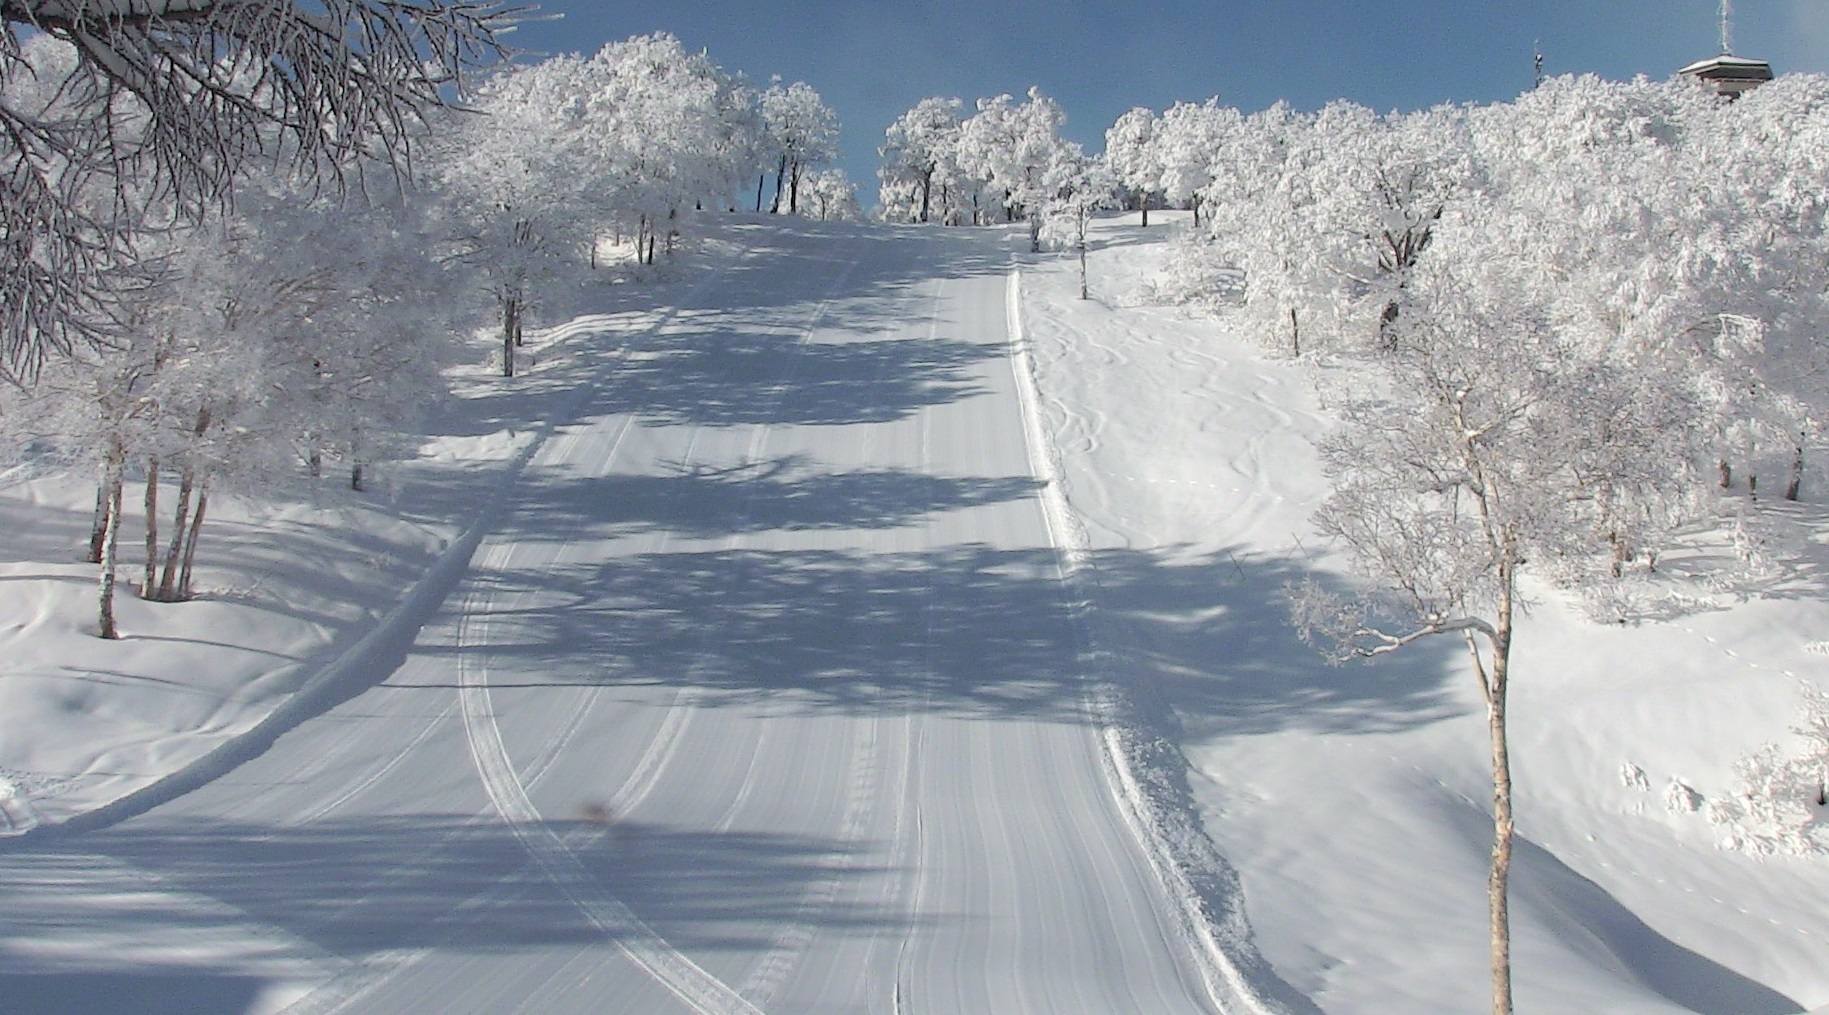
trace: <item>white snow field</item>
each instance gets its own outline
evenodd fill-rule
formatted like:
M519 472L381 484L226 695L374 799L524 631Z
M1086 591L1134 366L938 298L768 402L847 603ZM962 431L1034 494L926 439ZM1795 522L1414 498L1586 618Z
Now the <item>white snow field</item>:
M1306 525L1325 488L1308 441L1327 424L1310 365L1266 361L1215 324L1140 304L1169 230L1107 219L1098 230L1091 301L1078 301L1072 260L1018 254L1020 233L732 221L680 282L606 288L595 311L534 340L535 368L513 382L473 375L381 495L229 510L204 536L206 598L177 606L124 601L121 643L92 638L92 574L76 561L92 492L75 479L15 468L0 501L0 812L15 835L0 841L0 1013L886 1013L1473 1013L1485 1007L1486 778L1478 692L1453 645L1420 646L1370 667L1329 668L1289 632L1281 591L1291 579L1337 571ZM1791 509L1792 565L1758 597L1637 626L1595 627L1546 592L1520 635L1514 705L1521 847L1514 883L1519 1011L1779 1015L1829 1003L1829 863L1723 852L1700 814L1665 806L1673 779L1705 797L1730 792L1732 761L1791 722L1799 679L1822 680L1824 516L1809 502Z

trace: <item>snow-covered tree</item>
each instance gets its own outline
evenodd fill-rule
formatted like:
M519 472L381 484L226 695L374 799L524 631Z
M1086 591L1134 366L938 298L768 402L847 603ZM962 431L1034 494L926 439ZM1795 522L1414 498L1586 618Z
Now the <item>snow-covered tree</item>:
M1796 741L1792 745L1766 744L1743 758L1735 767L1739 784L1733 792L1709 803L1708 818L1723 829L1722 846L1758 855L1809 855L1829 851L1829 693L1808 682L1801 686L1802 704L1799 717L1792 729Z
M798 214L800 185L808 172L825 164L835 157L839 125L835 114L812 87L800 81L784 86L777 81L761 94L760 107L768 149L776 161L776 187L771 211L780 212L784 191L787 198L787 213Z
M962 103L956 98L931 97L921 101L888 126L879 154L884 160L879 172L881 191L879 201L885 217L892 221L927 222L931 221L936 183L945 191L948 167L956 166Z
M1054 167L1053 194L1043 206L1041 236L1044 241L1074 251L1078 262L1080 299L1089 299L1087 256L1089 225L1096 211L1114 206L1119 185L1105 158L1085 156L1075 144L1069 143L1066 154Z
M807 217L825 221L852 221L862 218L862 213L857 197L856 186L842 169L832 168L814 171L807 176L804 185L807 194L802 213Z
M1193 210L1196 229L1201 225L1201 195L1214 179L1216 163L1230 158L1243 126L1243 116L1236 108L1220 105L1216 98L1201 104L1178 102L1162 114L1155 128L1155 151L1162 173L1158 185L1166 202L1175 205L1185 204Z
M192 222L219 205L248 166L270 164L283 151L286 171L336 178L365 159L402 166L425 114L448 103L470 72L499 58L507 11L482 0L346 0L325 4L278 0L8 0L0 5L0 166L0 235L13 238L0 244L0 365L29 374L48 351L111 332L122 276L135 262L133 244L141 230L136 193L149 194ZM27 51L36 38L55 40L67 47L53 67Z
M474 101L478 113L451 114L441 126L427 176L435 188L460 260L474 271L499 310L502 373L512 377L525 321L566 269L579 261L592 242L590 183L580 156L585 151L580 132L584 66L577 57L560 57L497 74L478 87Z
M1121 115L1105 133L1105 160L1117 182L1126 190L1141 212L1141 225L1147 226L1150 207L1161 203L1165 165L1162 158L1161 122L1153 111L1144 107L1136 107Z
M987 193L995 195L1005 221L1023 219L1029 221L1031 252L1040 251L1041 208L1052 195L1052 186L1059 164L1071 157L1071 151L1058 133L1066 117L1058 103L1032 87L1025 102L1018 104L1007 94L979 100L976 113L961 125L959 159L962 170L981 182Z
M1560 227L1507 202L1468 200L1449 208L1437 226L1456 257L1424 259L1412 273L1395 343L1380 361L1378 392L1354 393L1339 407L1345 424L1321 445L1334 489L1316 516L1317 526L1347 551L1370 590L1365 600L1345 603L1309 587L1296 595L1296 618L1303 631L1341 657L1382 655L1436 634L1462 638L1486 705L1493 781L1494 839L1489 890L1494 1015L1511 1012L1508 885L1514 826L1506 707L1522 575L1528 567L1564 583L1604 571L1567 565L1567 561L1617 561L1616 519L1623 501L1677 505L1697 486L1684 423L1693 413L1680 376L1626 367L1557 326L1555 274L1587 266L1562 262L1546 272Z

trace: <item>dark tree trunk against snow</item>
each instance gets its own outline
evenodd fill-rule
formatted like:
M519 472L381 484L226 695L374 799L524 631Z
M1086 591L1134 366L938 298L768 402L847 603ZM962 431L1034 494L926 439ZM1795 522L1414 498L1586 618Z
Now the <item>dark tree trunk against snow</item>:
M155 456L148 459L144 500L145 534L145 550L144 573L140 594L142 599L154 599L158 551L158 488L160 477L159 461Z
M101 563L105 546L108 509L109 487L105 479L98 481L96 502L92 519L92 523L86 562L94 564Z
M789 157L785 153L780 156L775 177L775 185L773 198L770 209L770 214L776 214L780 212L781 201L785 185L789 162Z
M124 506L123 485L124 452L117 439L109 451L105 483L108 493L105 532L100 564L99 591L99 636L112 641L119 638L114 609L121 514Z
M365 488L364 466L359 460L352 464L350 483L352 492L363 492Z
M186 535L195 483L194 471L187 467L183 472L178 494L178 502L174 515L172 535L164 559L163 568L157 594L159 600L169 602L175 600L177 574Z
M1192 220L1194 228L1197 229L1201 226L1201 202L1198 194L1195 194L1190 197L1190 206L1193 216Z
M798 192L804 167L797 159L792 164L789 171L789 211L790 215L798 214Z
M1079 275L1079 299L1084 300L1089 299L1087 255L1087 245L1083 239L1078 245Z
M519 328L520 302L518 297L510 295L502 297L503 377L511 377L515 376L515 349L518 344Z
M1798 501L1801 489L1801 482L1803 471L1806 434L1800 433L1795 444L1788 482L1784 494L1784 498L1789 501Z
M193 573L195 556L201 529L205 516L208 501L207 492L207 483L201 483L196 496L196 509L192 517L183 558L179 584L179 593L183 599L188 601L194 596Z
M1718 460L1718 473L1719 477L1718 484L1720 489L1730 489L1732 486L1732 468L1730 463L1725 459Z
M1292 352L1294 357L1299 359L1301 355L1300 335L1298 317L1296 308L1291 307L1289 312L1292 330Z
M755 212L760 213L762 209L762 203L765 183L767 178L766 172L758 174L758 183L756 197Z
M919 222L925 224L930 221L930 214L933 168L928 168L921 176L920 184L921 202L919 217Z

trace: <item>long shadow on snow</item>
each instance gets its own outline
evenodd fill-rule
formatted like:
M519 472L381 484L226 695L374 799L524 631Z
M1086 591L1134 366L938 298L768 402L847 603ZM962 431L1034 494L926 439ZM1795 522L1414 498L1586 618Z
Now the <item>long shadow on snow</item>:
M1599 885L1575 872L1549 851L1521 835L1515 839L1511 894L1513 917L1527 916L1561 941L1573 943L1583 958L1597 965L1616 967L1632 980L1684 1009L1702 1015L1798 1015L1803 1005L1766 986L1676 943L1650 927ZM1470 806L1450 812L1455 827L1472 850L1485 850L1491 835L1490 816Z
M524 574L506 570L478 577L492 585L490 644L491 669L499 686L682 684L711 692L711 699L863 713L921 710L968 716L1082 723L1090 663L1086 636L1051 550L964 546L897 554L839 550L662 552ZM1152 552L1113 550L1094 555L1103 606L1118 610L1141 644L1125 645L1098 639L1119 657L1105 667L1140 696L1170 702L1178 719L1197 735L1293 728L1376 732L1429 722L1453 713L1446 656L1420 646L1402 666L1387 664L1362 672L1328 666L1290 632L1277 589L1301 570L1288 562L1259 562L1240 580L1229 557L1172 563Z
M53 886L65 878L79 885L101 857L157 877L160 889L213 899L337 956L358 959L387 950L424 948L502 953L546 945L600 943L620 932L595 926L567 894L529 872L527 851L509 826L440 814L317 822L301 827L139 819L52 848L17 850L0 857L0 895L31 902L0 912L0 942L110 937L124 927L142 927L174 937L221 926L220 908L164 906L149 911L132 892L102 897L82 892L62 897ZM832 877L835 862L849 875L870 874L876 846L760 833L690 831L623 821L613 825L556 821L530 832L562 835L594 883L620 899L677 948L754 951L771 946L772 928L812 919L825 927L883 928L905 935L917 929L907 914L836 901L810 914L803 905L809 887ZM99 971L120 966L92 953L76 963ZM50 959L33 972L68 971L69 959ZM867 853L853 862L835 859L844 848ZM6 996L8 976L0 975L0 996ZM464 905L486 895L486 908Z
M1225 549L1192 558L1171 551L1157 556L1114 551L1094 555L1101 622L1123 654L1117 664L1147 704L1168 705L1187 738L1196 742L1227 735L1268 733L1287 729L1347 733L1391 732L1454 716L1464 709L1450 692L1450 682L1467 679L1462 642L1452 638L1423 641L1389 657L1334 666L1296 634L1282 590L1310 579L1329 585L1335 581L1293 558L1260 556L1244 550Z
M518 492L513 509L495 533L518 543L570 540L580 533L602 535L648 530L667 530L685 537L707 538L757 532L896 528L912 524L933 512L957 510L1018 500L1034 494L1038 483L1026 477L944 477L892 468L825 473L790 455L745 467L679 466L676 473L547 479Z

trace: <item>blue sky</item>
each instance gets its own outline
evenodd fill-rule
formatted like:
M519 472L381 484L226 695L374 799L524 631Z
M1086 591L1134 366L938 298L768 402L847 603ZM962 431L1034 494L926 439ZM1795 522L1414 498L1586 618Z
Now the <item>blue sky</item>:
M1177 100L1200 101L1213 95L1249 112L1283 98L1306 110L1342 97L1382 110L1419 108L1442 102L1507 100L1531 84L1533 44L1541 43L1547 73L1592 72L1609 78L1666 77L1677 68L1718 51L1717 0L1550 0L1536 3L1435 0L1392 2L1130 0L1126 3L1046 3L1035 0L901 0L895 3L786 0L765 4L690 0L626 3L609 0L539 0L543 12L565 15L560 21L522 26L514 44L536 52L593 51L608 41L665 30L730 70L764 82L772 75L809 82L839 114L843 126L841 164L858 182L865 207L874 202L875 149L888 122L926 95L947 95L966 100L1038 86L1063 104L1070 119L1064 133L1097 151L1106 127L1133 105L1163 109ZM1733 15L1733 50L1769 61L1780 71L1829 71L1829 0L1739 0Z

